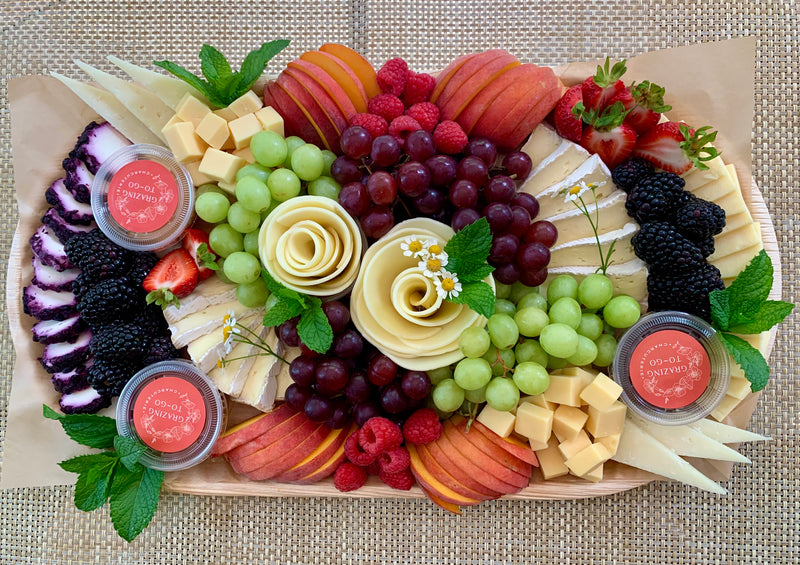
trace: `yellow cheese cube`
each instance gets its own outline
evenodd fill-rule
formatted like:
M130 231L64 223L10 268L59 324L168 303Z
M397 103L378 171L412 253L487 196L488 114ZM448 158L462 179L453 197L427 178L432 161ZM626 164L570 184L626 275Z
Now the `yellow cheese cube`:
M559 441L561 442L573 439L582 431L588 417L586 413L578 408L565 405L561 405L554 411L553 424L552 429Z
M569 406L578 407L581 405L579 395L584 387L584 382L582 378L574 376L551 374L549 387L544 393L544 397L546 401L558 404L565 404Z
M608 449L612 456L616 454L620 441L621 433L617 434L614 434L602 437L596 439L596 442L604 445Z
M615 401L608 410L601 411L591 406L588 407L588 417L585 428L595 439L619 433L621 433L624 425L626 412L626 406L621 402Z
M162 132L165 137L171 151L179 162L186 162L200 159L203 155L207 147L204 141L197 136L194 132L194 127L191 122L177 122L165 128Z
M576 437L570 440L562 441L558 444L559 450L565 460L570 458L588 447L592 445L592 441L584 430L580 430L580 433L576 435Z
M536 451L540 450L545 449L547 448L547 444L546 442L542 442L538 440L528 439L529 444L531 448L531 450Z
M236 183L234 182L229 183L221 181L217 183L218 187L233 195L235 195L235 191Z
M247 92L229 104L228 109L235 113L237 117L241 117L245 115L253 113L262 108L263 104L261 98L256 93L249 89Z
M613 403L618 399L622 391L622 387L603 373L599 373L593 380L578 396L588 404L601 411L610 408Z
M611 454L607 448L603 445L598 443L594 443L572 456L564 462L571 472L579 476L585 475L610 458Z
M569 474L569 470L564 463L564 459L559 450L556 438L551 438L545 449L535 451L539 462L539 466L544 479L548 480Z
M726 394L732 396L735 398L742 400L751 393L751 384L746 378L737 376L731 376L729 386Z
M216 182L214 180L207 176L199 172L200 160L196 160L184 163L183 162L184 167L188 170L192 179L194 186L199 186L204 184Z
M520 398L520 404L524 402L528 402L536 405L550 410L555 411L558 405L552 402L549 402L545 399L544 394L540 394L536 395L531 395Z
M261 124L252 112L227 123L236 149L238 150L249 146L252 137L261 130Z
M726 395L721 402L709 415L717 421L721 421L726 418L741 401L741 400L733 396L725 394Z
M252 164L256 162L256 161L249 146L248 147L232 152L235 155L242 158L248 163Z
M166 122L162 128L162 132L163 134L163 130L176 123L182 122L185 121L176 114L175 114Z
M202 119L195 129L195 133L210 146L217 149L221 148L230 135L227 121L212 112L208 112Z
M517 409L516 419L514 431L530 439L533 439L539 442L545 442L549 439L552 432L553 418L554 412L545 408L527 402L519 405Z
M181 100L176 108L176 114L182 119L190 122L196 127L200 122L211 110L208 106L188 92Z
M221 108L213 111L213 113L221 117L227 121L230 121L235 119L238 117L236 113L228 107L224 107L226 108Z
M601 481L603 477L603 472L604 464L600 464L592 470L585 474L579 477L594 483Z
M255 115L261 125L262 130L272 131L284 137L284 120L276 110L270 106L266 106L255 112Z
M515 422L515 415L509 412L503 412L496 410L487 404L478 415L477 420L498 435L505 438L509 437L514 428Z
M218 182L229 183L233 182L237 171L246 163L243 158L210 147L205 153L200 164L199 171Z

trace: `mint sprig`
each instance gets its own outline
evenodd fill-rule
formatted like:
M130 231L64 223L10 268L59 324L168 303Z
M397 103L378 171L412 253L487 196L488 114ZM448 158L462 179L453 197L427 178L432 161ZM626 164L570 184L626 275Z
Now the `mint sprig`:
M712 326L719 332L722 342L737 364L742 368L754 391L762 390L767 384L769 377L769 366L761 353L746 341L733 334L757 334L768 330L783 321L793 310L794 304L782 301L773 301L767 299L773 283L774 272L771 260L765 251L761 251L738 276L729 287L723 290L715 290L710 293L711 315Z
M319 298L303 294L286 287L274 279L266 270L262 270L262 277L270 291L279 300L267 311L263 321L263 325L269 327L277 326L299 315L298 327L298 334L303 343L310 349L318 353L325 354L333 343L333 331L321 306L322 302Z
M477 313L489 319L494 312L495 296L490 286L482 281L493 272L494 268L486 263L491 248L492 240L491 230L485 217L480 219L466 226L452 236L442 249L447 253L448 259L447 269L457 276L462 288L458 295L448 299L454 303L465 304Z
M204 94L212 104L220 108L226 106L247 92L250 88L262 75L269 61L282 50L289 45L289 40L275 40L263 44L260 48L252 51L246 56L239 71L233 71L225 56L212 46L205 44L200 48L201 70L204 78L199 77L177 64L167 60L159 61L153 61L155 65L166 70Z
M75 486L74 503L78 509L89 512L101 507L108 501L113 525L121 537L129 542L136 538L150 522L156 510L164 473L143 466L139 461L146 450L145 446L133 439L117 435L115 419L93 414L62 415L43 404L43 416L58 421L68 436L81 445L106 450L99 453L78 456L58 463L64 471L79 474Z

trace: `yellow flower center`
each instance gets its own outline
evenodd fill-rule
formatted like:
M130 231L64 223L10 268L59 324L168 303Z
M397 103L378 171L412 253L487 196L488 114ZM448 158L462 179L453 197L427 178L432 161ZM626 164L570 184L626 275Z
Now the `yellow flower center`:
M445 291L449 292L455 289L455 282L450 278L444 278L442 281L442 287Z
M441 268L441 263L442 262L437 259L429 259L426 264L427 265L427 269L432 272L438 272Z
M576 185L572 187L569 192L570 195L575 195L579 193L581 189L581 187L580 185Z
M229 326L224 326L223 329L223 336L226 341L232 332L233 328Z
M416 240L409 243L408 248L410 251L415 253L418 252L422 250L422 244L420 241Z
M223 362L221 358L217 360L216 365L218 368L222 369L223 367Z
M438 245L434 244L429 247L429 250L431 254L436 255L441 253L442 251L441 247Z

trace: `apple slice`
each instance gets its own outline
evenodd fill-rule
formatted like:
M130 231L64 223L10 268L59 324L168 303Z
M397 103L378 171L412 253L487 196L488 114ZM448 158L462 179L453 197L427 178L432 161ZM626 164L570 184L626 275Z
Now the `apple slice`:
M323 112L324 111L337 133L336 143L338 144L338 136L348 125L348 119L341 111L338 106L323 88L317 82L301 71L288 67L282 73L293 79L297 84L301 85L316 102Z
M503 49L494 49L477 54L458 69L450 79L437 100L440 109L447 105L451 98L459 93L462 87L469 87L469 92L478 92L482 86L488 83L488 78L505 65L519 60ZM460 102L461 96L457 96L456 105ZM462 96L470 93L465 92Z
M275 82L271 81L266 86L264 99L265 105L271 105L279 112L284 119L286 130L286 135L295 135L300 137L306 141L321 146L323 143L319 133L314 126L310 118L285 91L278 86Z
M233 460L242 458L252 454L266 447L290 434L296 429L309 421L305 414L299 412L295 412L265 431L260 435L241 445L227 452L226 456Z
M227 458L232 467L240 474L246 474L262 466L266 463L293 450L318 428L319 424L311 421L306 418L296 427L285 431L283 435L278 439L257 449L250 449L246 451L232 452L228 454ZM236 449L242 450L246 445Z
M461 55L453 61L443 70L436 76L436 84L430 98L430 102L437 103L437 101L442 92L456 71L473 57L477 55L477 53Z
M482 483L476 480L461 464L456 462L442 449L440 444L442 440L440 439L425 445L426 449L437 462L451 475L458 481L466 487L491 499L498 498L504 494L504 491L489 488Z
M553 75L558 84L553 88L546 90L543 97L530 109L528 113L517 125L508 136L513 139L519 139L520 143L541 123L543 122L558 102L564 90L563 86L558 78Z
M429 491L421 487L423 491L430 500L443 509L448 511L454 514L460 515L462 514L460 506L446 501L440 498L433 494Z
M254 417L228 429L223 435L219 437L212 449L211 456L214 457L224 454L241 445L257 437L281 421L285 419L294 412L287 404L282 404L271 411Z
M346 63L332 54L319 51L310 51L301 55L300 58L316 65L320 67L340 85L350 99L353 105L358 113L363 113L367 111L367 95L363 85L355 74Z
M430 491L438 498L450 503L460 506L466 506L479 504L481 500L466 497L454 491L436 479L425 466L422 462L414 444L409 444L407 447L410 457L410 467L413 475L424 491Z
M498 68L502 62L502 58L494 61L485 68L485 72L492 73L487 77L483 71L477 73L462 85L458 91L453 93L446 101L440 105L441 117L442 120L451 120L455 121L467 106L485 87L507 71L522 64L518 61L512 61Z
M344 444L345 439L356 427L351 425L351 427L332 430L320 445L304 459L289 469L272 478L274 480L284 482L290 482L302 478L318 469L326 464L336 452L340 446Z
M498 498L501 494L491 495L487 495L467 487L467 486L455 478L444 465L444 463L437 460L428 449L426 445L415 445L421 461L432 475L437 478L440 482L455 492L467 497L479 500L490 500Z
M303 477L290 482L297 484L313 484L333 474L338 467L347 460L347 458L344 452L344 442L343 442L329 460L316 470Z
M320 67L302 59L298 59L287 64L287 67L304 74L314 80L327 92L330 97L336 104L342 114L349 120L357 112L350 99L340 85Z
M539 465L535 452L526 444L512 437L504 438L498 435L478 421L474 420L471 425L471 429L481 433L496 444L505 449L514 456L531 465L538 467Z
M466 426L467 422L464 420L459 423L448 421L447 425L451 426L464 438L491 458L497 462L504 465L513 471L529 479L531 475L531 466L494 443L482 434L473 430L467 431Z
M310 454L323 442L330 432L330 428L321 423L317 428L298 443L294 448L287 451L267 449L271 453L263 453L262 464L255 469L245 474L250 480L264 480L269 479L289 469L303 460Z
M333 43L329 43L321 46L318 50L336 56L347 64L362 83L368 100L376 96L381 93L380 89L377 83L376 72L372 65L358 52L344 45Z
M312 123L328 149L337 146L340 133L332 119L326 111L301 83L297 81L294 77L283 71L278 77L277 81L277 86L283 89L305 113Z

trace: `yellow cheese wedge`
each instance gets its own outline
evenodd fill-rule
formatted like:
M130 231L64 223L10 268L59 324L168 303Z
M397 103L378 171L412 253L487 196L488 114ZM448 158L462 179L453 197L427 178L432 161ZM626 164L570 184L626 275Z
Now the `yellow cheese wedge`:
M187 92L207 104L207 99L196 89L180 79L138 66L110 55L106 58L126 73L134 80L160 99L167 105L174 110Z
M705 162L708 168L703 170L694 167L682 176L685 182L684 189L688 191L693 192L705 185L720 179L726 179L731 180L730 173L720 155L709 161Z
M724 444L757 441L765 441L771 438L747 430L725 424L706 418L688 425L701 432L708 437Z
M539 462L539 466L545 480L548 480L569 474L569 470L564 462L565 460L559 449L558 442L554 435L548 442L547 448L535 451Z
M708 261L713 263L717 260L734 254L761 243L761 237L760 224L756 222L751 222L726 234L715 237L715 251L712 255L708 257Z
M759 243L736 253L730 254L710 262L719 269L723 279L727 286L736 277L759 252L763 247L759 241Z

